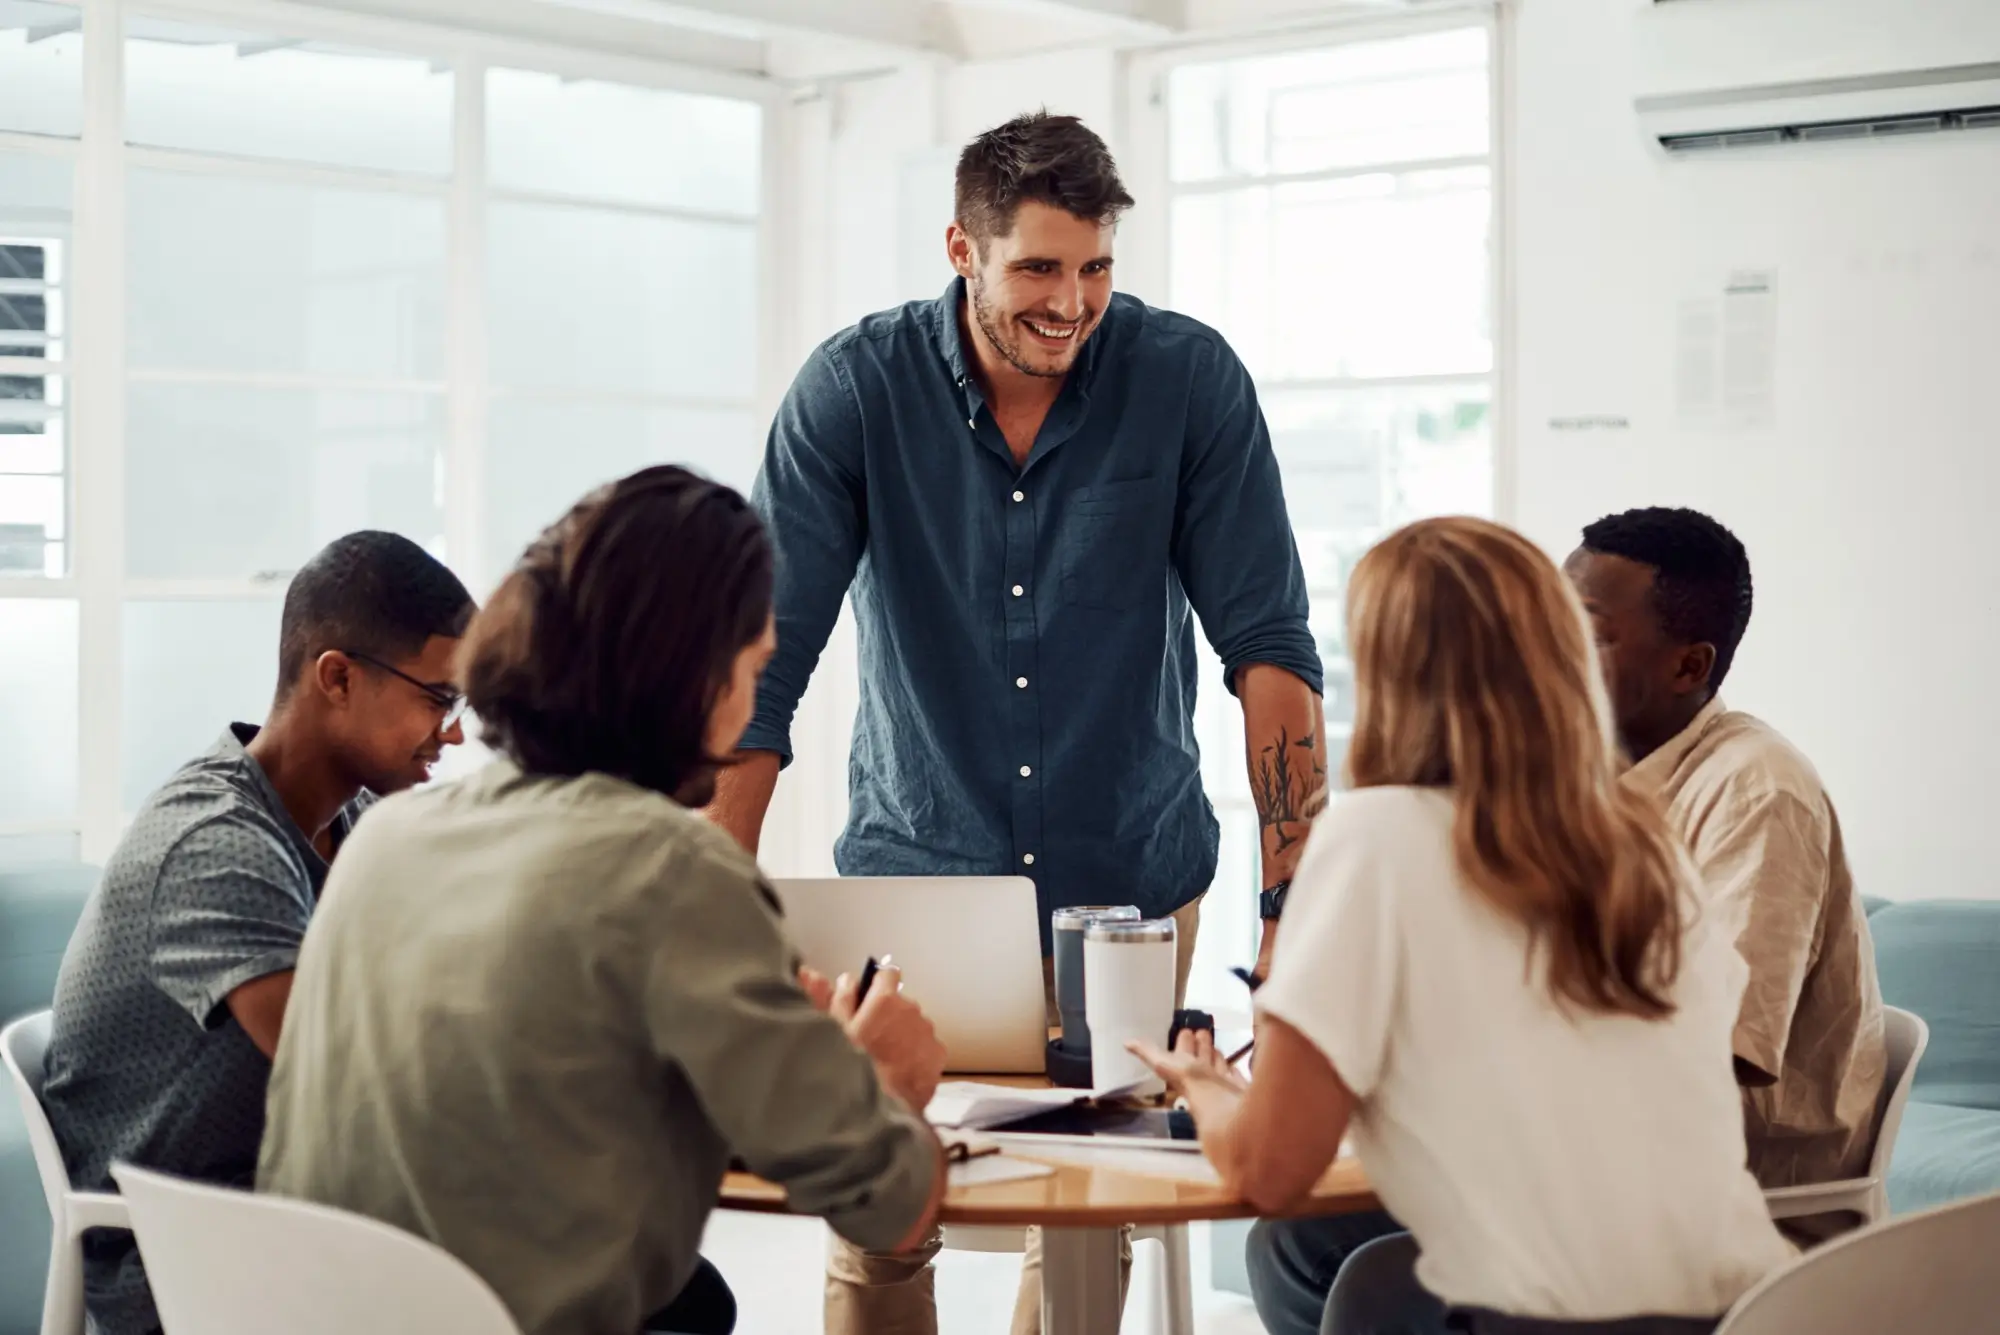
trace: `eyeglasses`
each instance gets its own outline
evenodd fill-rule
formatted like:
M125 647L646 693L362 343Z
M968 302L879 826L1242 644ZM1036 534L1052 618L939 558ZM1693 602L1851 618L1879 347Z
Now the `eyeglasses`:
M440 732L448 731L458 723L466 711L467 701L463 694L442 689L417 679L383 661L366 654L350 650L342 650L347 657L392 675L414 686L443 712L438 728Z

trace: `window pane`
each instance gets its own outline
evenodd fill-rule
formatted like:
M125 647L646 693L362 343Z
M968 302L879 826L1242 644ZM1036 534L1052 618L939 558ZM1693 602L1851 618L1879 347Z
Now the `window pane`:
M1254 808L1245 806L1219 810L1220 840L1217 874L1203 905L1186 1005L1212 1012L1221 1024L1237 1027L1247 1024L1251 1014L1250 993L1228 970L1251 965L1256 959L1260 933L1257 893L1261 888L1261 832ZM1232 752L1239 772L1242 768L1240 749L1242 738L1239 727Z
M453 75L428 61L222 28L137 17L129 21L126 48L126 129L129 142L183 150L445 176L452 166Z
M747 493L761 460L760 428L750 412L658 409L586 400L552 400L509 396L493 403L486 468L488 571L495 576L511 568L528 542L590 489L652 464L681 463Z
M226 178L143 171L132 173L130 185L130 364L136 368L282 372L434 380L443 378L446 287L445 207L441 200Z
M59 473L9 472L5 461L8 436L0 435L0 577L19 576L63 577L66 567L68 499L65 475ZM5 430L4 405L0 405L0 430Z
M78 604L68 599L0 599L0 757L0 824L71 820L77 812L78 690Z
M0 154L0 358L21 359L0 376L0 576L63 576L67 569L67 491L65 437L66 382L57 369L67 350L65 256L71 216L71 166L67 160ZM0 31L0 51L7 35Z
M1491 199L1485 168L1375 176L1184 197L1173 204L1172 279L1175 306L1222 329L1258 379L1365 377L1486 372L1492 365L1488 259Z
M71 164L66 158L0 152L0 231L32 237L67 236L72 217Z
M0 130L69 137L80 136L82 119L82 17L79 5L41 0L0 0Z
M272 578L280 584L327 541L360 528L399 531L434 551L442 551L441 462L447 426L444 396L149 384L134 384L128 393L127 570L136 578Z
M570 207L500 203L492 206L489 246L489 329L493 383L514 388L580 389L747 401L754 392L756 364L757 257L755 228L745 225L700 223Z
M759 209L761 108L754 102L583 80L509 69L493 69L487 75L489 175L494 187L646 205L749 215Z
M1321 535L1351 535L1369 543L1414 519L1443 514L1491 514L1493 483L1488 383L1471 379L1462 386L1342 391L1275 390L1262 402L1282 471L1291 520L1300 542L1309 585L1344 580L1343 570L1318 563L1308 548Z
M1353 567L1368 547L1391 530L1419 518L1443 514L1490 515L1494 498L1488 385L1480 380L1458 387L1329 393L1282 391L1267 396L1264 406L1283 474L1289 511L1311 592L1311 620L1327 675L1326 712L1331 735L1353 720L1352 670L1346 649L1343 592Z
M281 601L271 600L222 602L134 601L123 606L122 791L125 812L132 813L175 769L213 746L230 722L262 723L275 690Z
M1169 81L1171 171L1177 181L1310 172L1488 154L1490 147L1486 33L1476 28L1177 69Z

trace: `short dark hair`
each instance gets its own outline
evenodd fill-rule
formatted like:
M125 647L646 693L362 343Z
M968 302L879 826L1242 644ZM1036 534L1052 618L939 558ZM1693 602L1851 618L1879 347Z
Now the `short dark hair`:
M531 544L471 627L462 656L464 689L482 724L483 739L529 773L566 776L599 771L675 797L727 763L706 750L707 719L739 653L761 635L771 613L774 578L773 550L762 522L740 493L679 467L657 465L590 493Z
M331 650L363 654L392 663L420 654L430 637L461 637L476 607L460 579L409 537L373 530L350 533L328 544L299 570L288 587L281 616L278 701L286 699L310 663Z
M1118 176L1116 165L1104 141L1074 116L1051 115L1046 110L1019 116L975 138L961 153L955 175L955 221L979 242L1010 233L1018 205L1031 200L1059 208L1082 220L1112 224L1135 203Z
M1710 680L1711 689L1719 689L1730 668L1753 611L1754 591L1747 549L1729 529L1705 514L1690 509L1654 507L1634 510L1602 519L1583 530L1583 545L1587 551L1620 557L1654 569L1653 602L1664 631L1682 641L1713 644L1716 657Z

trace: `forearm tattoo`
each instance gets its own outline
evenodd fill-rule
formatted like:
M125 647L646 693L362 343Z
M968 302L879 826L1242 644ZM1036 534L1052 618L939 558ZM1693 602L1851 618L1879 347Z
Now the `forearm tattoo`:
M1304 838L1312 820L1324 809L1327 801L1326 771L1314 732L1293 740L1282 726L1274 743L1263 747L1253 766L1252 787L1261 829L1276 831L1275 853L1283 853Z

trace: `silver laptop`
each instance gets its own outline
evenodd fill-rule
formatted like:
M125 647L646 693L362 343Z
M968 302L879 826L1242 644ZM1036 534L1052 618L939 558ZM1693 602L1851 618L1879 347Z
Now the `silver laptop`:
M781 879L774 882L793 938L808 965L832 978L844 972L858 975L869 957L891 956L904 975L904 991L926 1011L948 1051L947 1069L953 1073L1038 1074L1044 1071L1048 1030L1035 887L1030 880L1014 877Z

